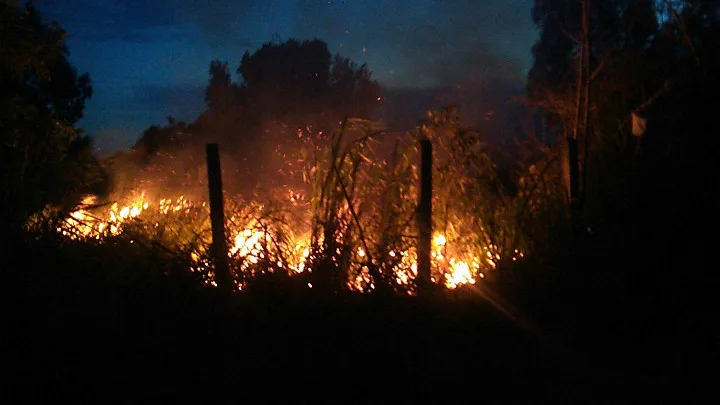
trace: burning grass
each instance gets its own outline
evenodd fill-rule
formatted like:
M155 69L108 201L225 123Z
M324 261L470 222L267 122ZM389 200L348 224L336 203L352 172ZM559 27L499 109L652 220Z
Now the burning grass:
M302 176L301 186L281 187L251 202L234 196L225 196L226 228L229 261L238 290L259 276L280 273L302 278L311 289L366 291L381 290L414 295L417 264L415 217L418 191L417 136L427 137L434 143L434 236L432 244L432 281L451 289L492 280L504 265L523 258L531 246L521 233L519 209L540 196L551 197L555 192L542 187L539 192L526 188L512 199L499 187L494 166L478 133L460 129L449 113L431 114L418 131L397 139L390 154L382 154L377 146L384 134L367 121L347 120L329 141L322 143L311 137L305 137L291 173ZM150 241L191 260L191 271L202 274L206 284L215 285L209 259L210 234L209 203L183 196L159 195L155 190L140 190L101 204L96 196L86 196L79 206L58 222L54 230L66 238L100 242L115 237Z
M194 272L207 273L207 283L214 285L208 253L210 243L209 206L206 202L189 201L183 197L153 200L142 197L125 203L114 202L109 206L97 204L97 197L88 195L77 209L55 229L63 236L75 240L92 240L101 241L116 236L141 237L155 241L172 242L175 251L188 253L195 265L190 268ZM228 255L240 288L244 285L242 281L264 273L283 271L293 274L312 273L308 262L313 260L321 266L330 245L338 245L333 253L339 255L348 247L336 240L326 244L322 237L311 243L311 228L299 229L293 233L279 218L270 216L261 206L244 205L245 209L235 201L237 211L233 211L226 225L230 243ZM485 277L484 272L495 270L493 258L500 257L487 249L489 267L484 269L478 256L466 261L454 256L456 249L449 245L445 236L437 233L434 238L432 255L435 272L448 288L455 288L463 284L473 284ZM378 266L377 259L368 259L368 254L362 246L356 246L347 253L349 276L345 285L349 290L363 291L375 289L375 281L370 272L370 266ZM392 281L401 289L412 291L412 284L417 274L416 252L414 246L401 251L389 250L383 270L392 270ZM329 260L333 263L338 263L334 254Z

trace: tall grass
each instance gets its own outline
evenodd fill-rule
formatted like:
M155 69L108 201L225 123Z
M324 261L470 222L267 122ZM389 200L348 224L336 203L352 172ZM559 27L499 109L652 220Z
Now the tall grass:
M266 277L291 277L321 292L355 291L397 294L415 293L416 227L419 163L418 138L427 138L433 143L433 227L438 238L434 243L432 277L435 283L453 285L472 281L492 282L512 273L515 263L538 251L561 221L564 204L557 158L537 148L532 159L517 162L512 180L502 180L492 158L493 150L478 131L462 127L451 109L429 113L415 130L401 135L390 134L368 120L346 119L330 137L307 137L297 155L286 158L299 162L302 187L291 190L280 187L259 194L251 201L226 195L226 233L230 249L230 266L238 287L244 288ZM123 230L112 237L174 254L191 262L189 269L202 276L206 284L214 284L209 255L210 233L208 204L178 199L123 223ZM47 232L57 229L70 213L48 211L37 217L33 227ZM453 267L466 266L468 278L458 281L448 280ZM92 213L108 207L100 206L88 208Z

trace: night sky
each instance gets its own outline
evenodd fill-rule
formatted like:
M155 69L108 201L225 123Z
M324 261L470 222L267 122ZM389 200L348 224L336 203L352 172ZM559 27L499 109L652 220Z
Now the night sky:
M94 137L100 153L129 148L149 124L165 124L168 115L191 122L204 107L203 97L210 61L216 58L228 61L234 74L244 51L252 52L266 42L295 38L300 40L318 38L327 42L332 53L339 52L359 63L367 62L375 77L384 88L422 88L453 87L476 88L488 82L522 81L531 63L531 48L537 35L530 16L531 0L348 0L344 1L298 0L38 0L37 5L47 20L55 20L69 32L70 60L78 69L91 75L94 92L80 125Z

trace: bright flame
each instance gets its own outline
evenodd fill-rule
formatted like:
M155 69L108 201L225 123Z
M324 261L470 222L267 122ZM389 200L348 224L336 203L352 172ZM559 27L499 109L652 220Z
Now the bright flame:
M63 235L72 239L92 239L99 240L121 234L130 222L142 218L146 212L157 230L163 222L152 215L190 215L193 210L208 210L206 202L194 203L182 196L175 199L165 198L154 201L145 198L145 193L141 193L137 198L124 205L115 202L106 211L97 205L98 197L90 195L85 197L77 210L73 212L57 230ZM290 241L292 248L281 249L277 244L273 230L255 220L242 226L234 226L237 215L229 215L231 242L228 254L231 259L239 259L239 269L242 273L258 265L265 266L271 272L273 268L290 270L294 273L303 273L307 269L307 262L311 254L311 245L309 233ZM489 244L479 252L458 251L456 246L445 234L438 233L433 236L431 253L433 280L440 280L450 290L466 284L472 285L485 278L487 273L495 270L502 257L497 245ZM391 251L386 253L394 264L393 279L397 285L410 288L417 276L417 253L412 249L408 251ZM354 290L371 290L375 288L374 280L368 268L369 263L357 263L358 268L348 282L348 287ZM191 270L208 272L210 261L205 250L190 252ZM357 258L367 261L369 256L377 259L378 255L368 255L364 248L356 247ZM516 248L509 259L515 261L525 256ZM294 203L300 197L296 194L289 192L289 200ZM213 285L214 281L210 277L208 284ZM378 265L374 259L371 264Z

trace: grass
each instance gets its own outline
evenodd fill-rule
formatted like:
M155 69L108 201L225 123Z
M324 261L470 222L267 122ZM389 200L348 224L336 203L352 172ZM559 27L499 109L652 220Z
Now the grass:
M673 237L682 225L678 219L654 226L654 219L672 205L654 204L632 228L626 218L605 224L605 231L571 244L564 238L563 202L554 178L555 162L549 159L518 167L516 188L511 191L497 177L478 134L462 130L444 115L433 116L425 128L436 144L436 227L467 246L497 245L504 256L518 247L529 250L526 260L500 260L499 277L487 290L469 287L424 298L410 297L401 290L364 295L347 288L346 280L367 270L365 285L387 286L401 264L389 259L389 251L411 248L416 172L412 142L399 146L388 164L372 154L373 132L360 124L355 140L340 130L327 150L313 148L305 161L312 242L311 267L315 277L329 276L324 290L306 288L306 279L267 269L267 262L250 269L246 287L231 297L220 297L215 289L203 287L206 274L187 271L193 264L187 251L143 232L142 221L128 227L131 232L99 242L64 240L51 232L10 238L1 255L6 331L3 335L4 359L13 376L4 395L21 395L4 402L46 402L63 398L101 402L208 402L221 397L238 403L255 395L332 402L420 402L439 395L446 402L495 402L644 403L682 391L689 402L706 387L707 378L693 370L712 365L717 352L711 293L700 273L708 252L685 232ZM256 220L258 229L281 229L272 244L290 246L294 212L265 204L261 210L244 204L245 210L234 210ZM183 239L199 244L203 236L181 223L163 235L174 241L173 232L183 232ZM463 187L445 187L453 179ZM360 246L367 255L355 254Z

